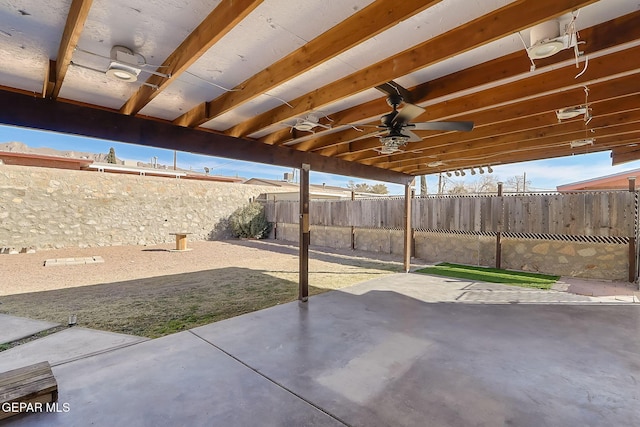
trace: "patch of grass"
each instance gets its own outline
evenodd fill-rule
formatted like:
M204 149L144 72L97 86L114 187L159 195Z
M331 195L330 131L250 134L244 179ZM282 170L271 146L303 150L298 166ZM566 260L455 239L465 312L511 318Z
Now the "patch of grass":
M0 297L0 312L29 318L61 322L65 321L69 313L77 314L78 326L155 338L247 313L297 300L297 262L289 271L269 271L230 267L158 277L41 292ZM310 295L316 295L333 289L337 289L397 271L401 267L379 263L374 266L363 261L357 261L350 265L332 269L333 265L314 261L316 270L310 273Z
M22 344L42 338L46 336L60 331L68 328L68 326L59 325L61 326L56 326L21 339L12 342L0 344L0 352L7 350Z
M559 276L546 275L537 273L519 272L483 267L470 266L448 263L441 263L434 266L417 270L418 273L430 274L476 281L481 281L526 287L541 289L550 289L555 282L559 279Z

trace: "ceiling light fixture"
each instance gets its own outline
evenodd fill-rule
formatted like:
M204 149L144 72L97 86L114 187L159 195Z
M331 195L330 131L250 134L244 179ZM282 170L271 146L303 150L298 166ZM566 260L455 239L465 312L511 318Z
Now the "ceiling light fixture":
M331 126L320 123L320 117L316 113L310 112L304 118L300 118L296 119L296 123L291 127L299 131L312 132L315 127L321 127L325 129L331 129Z
M471 175L476 175L476 170L475 172L474 168L470 168L470 171Z
M549 57L565 49L573 47L577 44L577 34L574 26L575 16L571 23L567 25L567 30L562 36L560 33L560 24L558 20L553 20L541 23L530 29L530 46L527 50L528 55L532 60L537 59L541 59Z
M482 167L479 167L478 170L480 174L484 174L485 171L484 170Z
M390 146L386 146L382 145L384 146L374 149L380 154L392 154L397 152L401 150L400 149L396 147Z
M380 137L380 141L383 145L388 147L391 146L397 148L406 144L411 137L398 133L394 133L387 136Z
M111 62L105 74L112 79L117 81L129 83L136 82L141 70L137 57L132 50L123 46L113 46L110 53Z
M531 62L531 72L537 68L533 60L547 58L565 49L574 48L577 69L579 66L578 59L584 52L579 51L578 45L586 42L578 42L578 34L575 23L578 17L579 11L572 12L571 20L564 26L564 33L561 34L559 21L555 19L541 23L531 28L530 33L530 40L529 47L519 32L520 37ZM583 74L587 67L588 57L585 61L585 68L577 77Z
M556 111L556 115L559 120L564 120L574 118L587 113L587 106L579 106L577 107L569 107L560 109Z
M452 175L453 174L449 171L446 172L447 177L451 177Z
M487 166L487 169L489 173L493 173L493 168L492 170L491 166Z
M585 138L585 139L570 141L570 146L571 148L575 148L585 146L590 146L594 144L595 140L595 138Z

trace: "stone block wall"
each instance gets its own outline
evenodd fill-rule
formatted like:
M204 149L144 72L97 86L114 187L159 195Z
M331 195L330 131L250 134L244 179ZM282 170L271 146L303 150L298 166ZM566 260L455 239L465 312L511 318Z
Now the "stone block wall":
M41 249L50 248L104 246L127 244L152 244L175 241L170 232L183 231L193 233L190 238L198 240L230 238L227 220L232 212L269 188L261 186L155 177L5 165L0 165L0 247L27 247Z
M628 246L623 244L595 243L537 240L529 240L509 238L502 240L502 268L578 277L619 281L628 281Z
M404 233L402 230L385 229L375 229L357 228L355 231L355 249L372 252L377 252L402 255L404 251L404 243L403 239Z
M565 276L620 281L628 281L628 246L623 244L543 240L537 239L520 239L502 237L501 268L537 272ZM415 247L414 257L431 263L448 262L494 267L496 260L496 236L490 236L416 231L414 235ZM355 248L362 251L403 254L403 231L399 230L355 228ZM350 248L350 227L325 227L311 226L311 245L341 248ZM278 224L277 240L297 242L299 230L297 224ZM326 228L328 235L321 235Z
M311 226L310 229L311 244L326 247L345 249L351 248L351 229L347 227L319 226Z
M472 265L495 266L495 237L478 235L451 234L447 233L423 232L417 231L415 234L415 257L422 259L428 262L452 262Z

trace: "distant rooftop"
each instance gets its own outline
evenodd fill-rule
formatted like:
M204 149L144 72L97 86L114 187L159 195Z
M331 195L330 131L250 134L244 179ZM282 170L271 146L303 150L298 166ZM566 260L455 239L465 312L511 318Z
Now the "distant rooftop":
M598 190L624 190L628 189L629 183L629 178L636 177L640 178L640 168L609 175L594 178L558 186L557 187L558 192Z

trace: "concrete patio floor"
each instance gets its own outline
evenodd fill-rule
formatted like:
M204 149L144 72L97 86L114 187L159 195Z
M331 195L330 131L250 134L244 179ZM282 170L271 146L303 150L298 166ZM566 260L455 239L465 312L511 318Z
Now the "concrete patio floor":
M27 414L0 422L10 426L177 426L326 426L341 425L364 426L602 426L632 426L640 419L640 305L562 293L544 294L536 291L410 274L397 274L309 298L309 304L289 303L158 339L140 342L52 367L59 386L59 403L68 403L69 412Z

